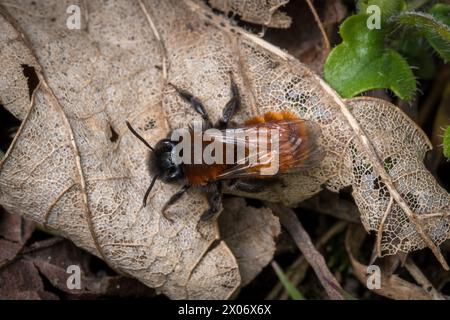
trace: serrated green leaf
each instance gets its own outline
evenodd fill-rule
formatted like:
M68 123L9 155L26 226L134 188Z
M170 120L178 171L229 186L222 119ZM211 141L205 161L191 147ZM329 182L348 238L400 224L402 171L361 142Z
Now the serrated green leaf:
M413 72L419 79L430 79L434 76L436 71L435 60L432 59L433 49L425 38L420 35L420 33L415 30L400 30L396 36L391 38L389 44L394 49L407 59L409 65L414 67Z
M435 5L430 9L430 14L437 20L447 25L448 26L450 26L450 5L448 4L439 3Z
M283 271L278 264L274 261L271 264L280 281L293 300L303 300L305 299L303 295L300 292L292 283L287 277Z
M391 90L398 96L403 99L408 101L412 99L416 89L416 82L412 70L404 58L395 51L384 47L385 35L385 29L375 29L369 30L366 25L367 15L363 14L359 14L348 18L345 21L341 26L340 31L343 42L332 50L326 61L324 68L324 75L329 84L335 88L343 97L349 98L371 89L387 88Z
M395 21L399 24L412 27L419 31L429 42L432 47L436 50L444 60L450 61L450 27L438 20L430 14L419 12L404 12L395 17Z
M443 153L446 158L450 159L450 124L446 129L444 133L443 144Z

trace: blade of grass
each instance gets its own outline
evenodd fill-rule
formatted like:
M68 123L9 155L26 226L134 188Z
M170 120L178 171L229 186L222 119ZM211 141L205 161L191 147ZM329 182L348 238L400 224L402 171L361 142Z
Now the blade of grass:
M272 261L271 265L285 289L289 292L290 295L293 300L302 300L306 299L304 297L296 287L292 284L279 265L274 261Z

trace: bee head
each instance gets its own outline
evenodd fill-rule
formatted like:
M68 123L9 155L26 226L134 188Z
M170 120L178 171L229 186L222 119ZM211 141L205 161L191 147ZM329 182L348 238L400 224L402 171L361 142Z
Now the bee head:
M182 179L184 176L183 170L181 164L174 163L173 154L173 150L177 144L169 139L161 139L155 146L153 152L154 157L150 160L153 162L155 168L154 169L158 175L161 180L165 182L173 182Z
M153 177L149 186L144 196L143 202L143 206L146 207L147 198L151 191L157 179L159 179L165 182L173 182L181 179L184 177L184 173L181 164L175 163L172 152L176 145L177 144L169 139L162 139L153 147L140 135L136 132L128 121L125 123L133 135L139 139L143 143L151 150L150 166L150 170L153 171Z

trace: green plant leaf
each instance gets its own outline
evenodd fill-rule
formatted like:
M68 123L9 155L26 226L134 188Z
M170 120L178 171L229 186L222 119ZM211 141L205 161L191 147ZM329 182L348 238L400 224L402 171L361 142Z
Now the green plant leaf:
M367 12L367 8L372 5L375 5L379 7L381 12L381 18L384 19L388 18L393 15L398 13L403 10L405 10L407 6L404 0L358 0L357 6L358 12L366 14Z
M450 61L450 27L437 19L433 15L421 12L404 12L395 17L395 21L399 24L412 27L419 31L428 41L433 48L437 51L444 60ZM442 9L440 9L438 13L442 13Z
M271 264L280 281L293 300L303 300L305 299L303 295L300 292L289 280L279 265L274 261L273 260Z
M406 10L416 10L424 6L429 2L432 0L407 0L407 6Z
M343 42L332 50L326 61L324 68L324 75L329 84L335 88L343 97L349 98L371 89L387 88L391 90L398 96L403 99L408 101L412 99L416 89L416 83L413 72L404 58L394 50L385 48L384 44L386 33L385 28L371 30L366 26L368 16L364 14L359 14L347 18L340 28L340 32Z
M395 37L390 37L389 45L407 59L408 63L413 68L413 72L419 79L430 79L435 75L436 69L435 61L432 57L433 49L425 38L421 36L419 32L415 30L399 30Z
M435 5L430 9L430 14L437 20L447 25L448 26L450 26L450 5L448 4L439 3Z
M446 158L450 159L450 124L446 129L444 133L443 144L443 153Z

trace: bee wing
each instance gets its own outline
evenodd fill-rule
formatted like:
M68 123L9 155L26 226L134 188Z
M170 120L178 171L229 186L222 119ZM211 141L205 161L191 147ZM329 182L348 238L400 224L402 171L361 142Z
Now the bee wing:
M309 121L297 119L291 119L246 126L239 128L222 131L214 131L210 135L217 142L221 142L228 147L228 150L233 150L234 154L230 165L225 168L218 176L218 179L247 178L264 176L265 175L273 175L305 170L316 166L323 156L323 152L318 146L316 141L320 131L315 123Z
M285 125L280 131L298 137L296 143L299 143L298 148L293 148L294 143L291 142L291 146L285 139L280 145L280 152L286 156L282 157L281 156L280 167L283 173L302 171L310 169L319 165L324 156L324 151L317 142L321 134L319 126L315 122L304 120L292 120L290 123L290 129L286 129ZM296 126L298 130L291 128Z

